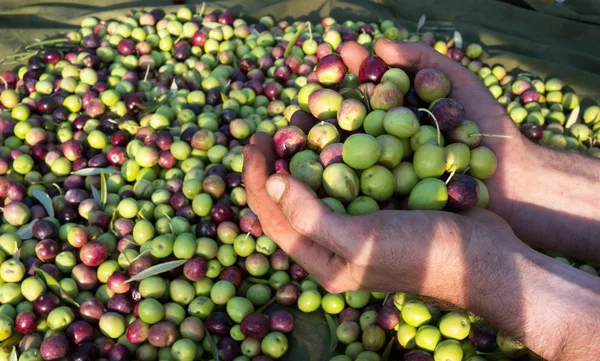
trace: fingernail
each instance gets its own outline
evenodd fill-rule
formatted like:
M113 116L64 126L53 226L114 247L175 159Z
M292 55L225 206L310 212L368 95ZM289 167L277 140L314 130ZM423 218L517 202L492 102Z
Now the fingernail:
M285 186L284 182L277 178L271 178L267 180L266 188L267 192L274 202L279 202L285 190Z

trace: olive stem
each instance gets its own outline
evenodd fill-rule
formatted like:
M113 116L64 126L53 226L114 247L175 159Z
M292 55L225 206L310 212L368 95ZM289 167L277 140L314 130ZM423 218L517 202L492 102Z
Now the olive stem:
M309 34L309 38L312 42L313 38L312 33L311 24L310 22L306 22L308 28Z
M417 110L425 112L431 117L435 124L437 129L437 140L438 146L442 147L441 146L441 132L439 126L438 120L437 119L433 113L427 109L423 108L420 108Z
M466 174L470 169L470 166L467 166L467 167L463 172L462 174Z
M445 183L447 185L454 176L456 172L456 166L455 166L447 179Z
M0 79L3 83L5 87L5 89L8 89L8 85L7 81L3 78L5 77L0 76Z
M259 308L256 312L257 313L261 313L276 302L276 297L272 297L268 302Z
M146 82L149 75L150 67L150 65L147 65L147 66L144 78L144 82Z
M499 138L508 139L512 139L513 137L509 135L503 135L484 133L472 133L474 134L469 134L469 137L476 137L474 136L487 137Z

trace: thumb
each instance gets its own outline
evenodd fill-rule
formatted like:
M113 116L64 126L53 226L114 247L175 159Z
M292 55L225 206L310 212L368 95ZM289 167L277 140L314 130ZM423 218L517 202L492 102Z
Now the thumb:
M348 226L348 216L336 212L319 199L313 190L303 183L288 175L278 174L270 177L266 184L266 191L272 199L280 208L294 230L300 234L327 248L336 253L342 252L339 246L338 239L344 238L342 233Z

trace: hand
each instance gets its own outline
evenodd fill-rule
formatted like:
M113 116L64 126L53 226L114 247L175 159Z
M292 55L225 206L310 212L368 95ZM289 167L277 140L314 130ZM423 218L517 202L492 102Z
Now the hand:
M292 177L279 174L270 176L267 159L273 159L273 150L270 137L264 133L258 133L250 140L254 144L244 148L244 179L250 207L259 217L263 231L276 242L287 253L315 277L319 283L329 291L335 293L353 290L385 291L390 292L402 291L435 297L456 293L473 263L470 258L480 254L487 247L481 235L498 231L510 232L510 228L501 219L484 210L469 211L469 218L448 212L418 211L383 211L358 217L337 213L320 200L310 188ZM480 237L477 242L471 242L474 236Z
M511 219L516 198L514 194L518 187L517 182L521 175L528 166L523 155L528 153L531 143L523 137L504 109L491 94L480 79L472 72L456 62L440 54L429 46L423 43L400 43L381 38L374 43L374 51L380 58L390 66L400 68L410 73L415 73L422 69L429 68L435 68L445 73L451 82L452 88L449 96L457 100L464 105L467 119L474 121L479 125L482 133L511 136L513 139L506 139L487 137L483 137L481 144L493 150L498 159L498 166L495 175L485 181L490 194L490 202L487 208L503 217L507 222ZM361 62L371 54L360 44L353 42L347 42L342 46L341 55L349 70L357 75Z

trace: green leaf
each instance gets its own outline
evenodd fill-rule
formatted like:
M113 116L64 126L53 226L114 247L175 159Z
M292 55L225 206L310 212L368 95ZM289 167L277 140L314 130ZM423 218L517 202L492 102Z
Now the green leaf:
M196 69L192 69L192 75L196 84L201 84L202 80L202 78L199 71Z
M100 202L102 209L104 209L106 205L108 193L107 192L107 184L105 174L104 172L101 172L100 177Z
M142 252L132 259L129 263L133 262L144 256L152 254L151 253L151 251L147 250L143 252ZM127 253L123 253L124 255Z
M251 283L268 285L271 283L267 280L254 277L247 277L244 279Z
M575 124L578 119L580 112L580 106L575 107L569 116L569 117L565 125L565 129L569 129L571 126Z
M383 354L382 355L382 361L388 361L393 348L394 343L395 341L395 337L392 337L390 341L384 350Z
M329 328L330 334L330 352L333 352L336 348L338 344L338 339L336 334L336 330L338 326L338 324L337 317L333 316L333 317L327 313L325 313L325 317Z
M101 202L101 197L100 193L96 187L94 186L92 186L92 195L94 200L100 204Z
M36 219L26 225L22 226L17 232L21 239L26 240L26 239L30 239L34 236L33 235L32 231L33 227L38 220Z
M11 337L7 339L2 342L0 342L0 350L6 353L9 353L14 347L18 346L18 345L23 337L23 335L15 332Z
M18 361L18 355L17 350L15 346L13 346L13 348L9 356L8 361Z
M63 300L78 307L80 305L76 302L67 294L64 291L61 287L58 281L49 274L41 269L35 267L34 270L44 281L50 290L58 296Z
M113 169L107 168L86 168L70 173L73 175L83 176L100 175L102 172L112 174L121 174L121 171Z
M137 274L126 281L126 283L143 280L148 277L154 276L162 273L167 272L183 265L188 260L179 260L175 261L172 261L159 264L151 267Z
M216 361L220 361L219 357L218 352L217 346L212 336L209 332L206 332L206 336L208 337L209 343L210 344L213 355L214 360Z
M154 113L159 107L168 103L171 98L167 94L163 94L165 95L160 96L160 100L157 102L155 101L147 103L146 102L142 108L145 109L141 114L142 116L147 114ZM124 127L130 125L124 124L123 124Z
M177 84L174 79L170 87L170 97L173 98L177 96L178 88Z
M382 304L385 305L389 297L392 296L392 293L388 292L385 297Z
M215 29L220 27L224 24L222 24L218 22L202 22L202 24L201 25L210 29Z
M341 94L345 99L352 98L360 100L363 100L365 97L363 93L358 89L354 88L344 88L339 91L340 96ZM343 95L348 94L347 97Z
M304 22L298 29L297 31L292 38L286 48L284 55L286 57L290 55L294 46L295 46L296 41L299 39L300 35L304 32L306 24Z
M418 22L416 31L418 34L420 30L425 24L426 20L426 16L424 13L420 18Z
M39 201L42 205L50 217L54 217L55 215L53 207L53 203L48 194L38 189L32 189L31 191L31 195Z

